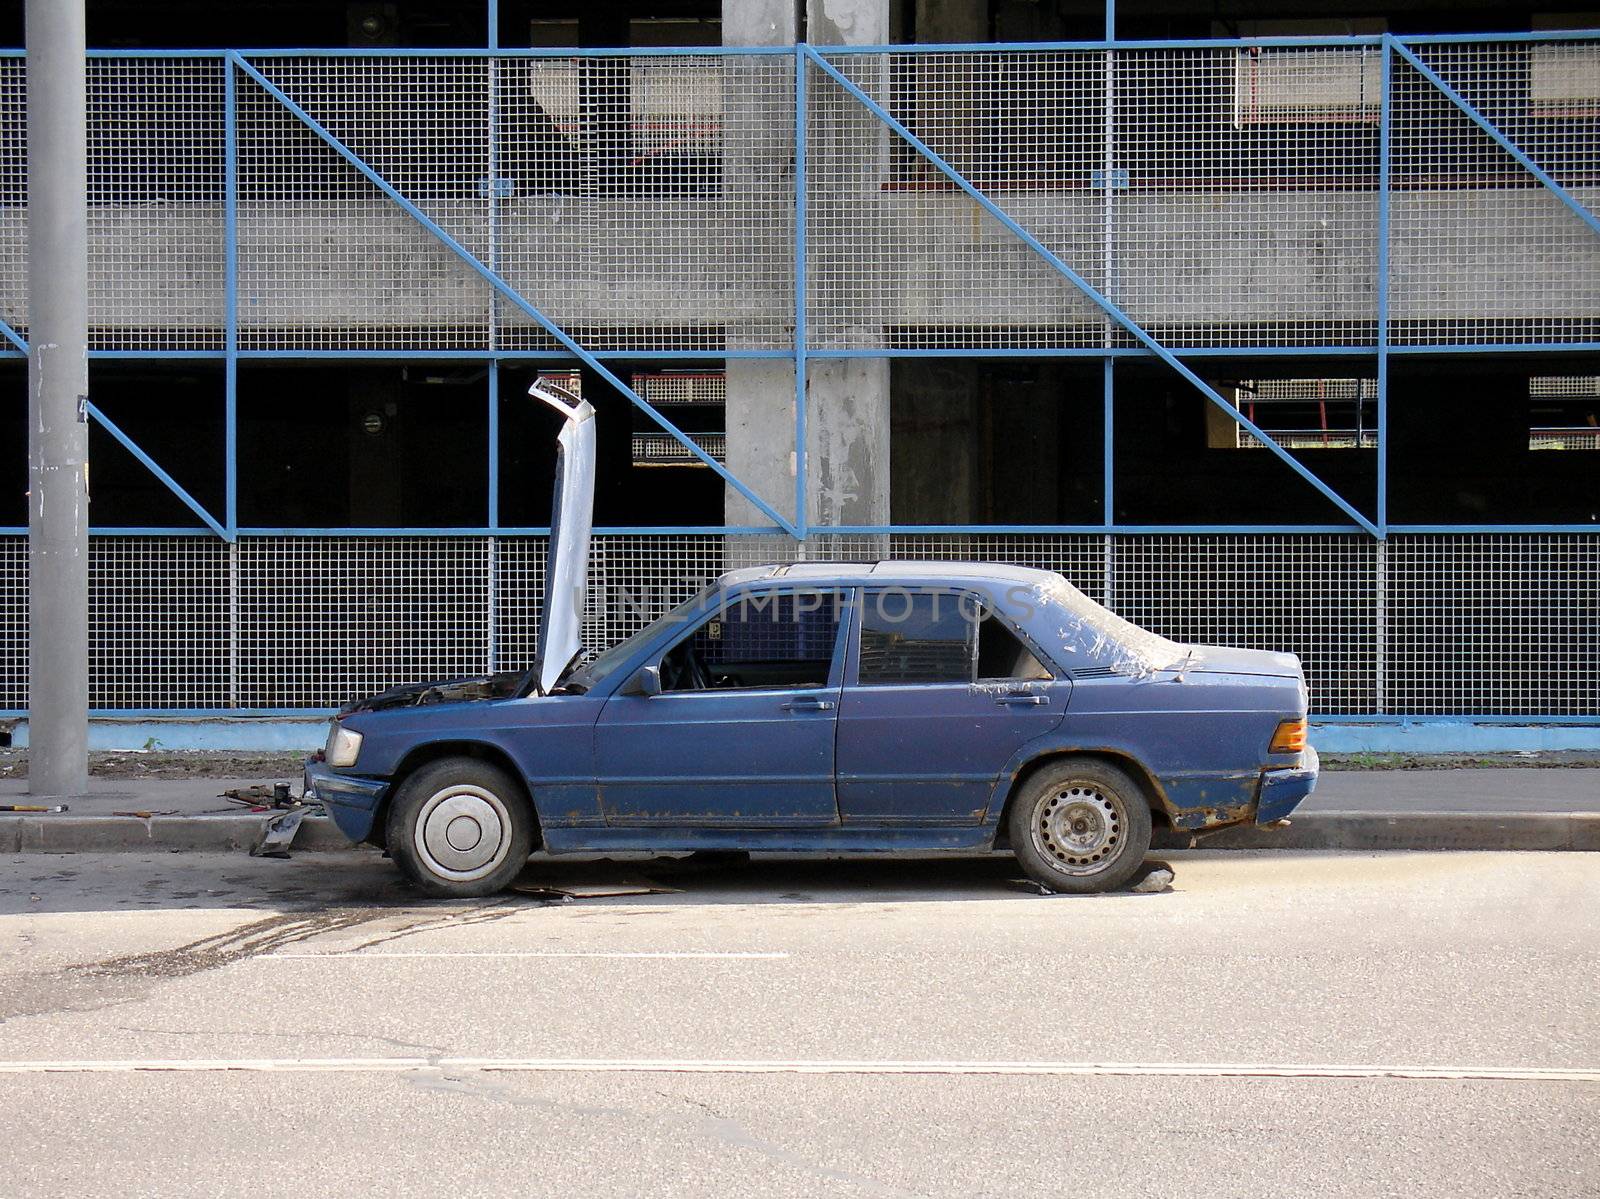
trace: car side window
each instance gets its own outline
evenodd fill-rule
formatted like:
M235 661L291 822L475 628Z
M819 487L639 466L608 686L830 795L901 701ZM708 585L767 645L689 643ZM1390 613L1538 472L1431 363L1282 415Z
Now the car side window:
M802 689L826 686L830 674L843 607L840 595L820 592L748 593L721 605L704 619L693 633L663 656L660 668L664 692L744 689Z
M863 607L858 679L861 685L924 683L968 683L974 680L975 640L974 601L949 593L912 593L893 589L867 593Z
M1046 681L1053 677L1027 645L1009 628L987 612L978 628L978 676L980 680Z

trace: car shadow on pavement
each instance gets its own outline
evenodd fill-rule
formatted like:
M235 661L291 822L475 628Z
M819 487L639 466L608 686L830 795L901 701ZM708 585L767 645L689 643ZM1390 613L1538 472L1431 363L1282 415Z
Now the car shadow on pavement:
M1005 853L980 856L802 858L773 855L605 859L534 856L512 890L484 899L449 901L424 896L403 879L393 864L376 853L296 853L288 860L251 858L245 854L186 854L21 855L0 859L0 915L101 911L182 910L294 910L434 908L493 905L510 908L570 905L806 904L1013 901L1041 898L1025 881L1015 859Z

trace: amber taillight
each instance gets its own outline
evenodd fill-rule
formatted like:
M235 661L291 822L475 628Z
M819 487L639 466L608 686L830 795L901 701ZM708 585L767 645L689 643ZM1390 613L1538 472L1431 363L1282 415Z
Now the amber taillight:
M1305 749L1307 741L1307 720L1303 718L1281 721L1276 730L1269 746L1269 752L1276 754L1299 754Z

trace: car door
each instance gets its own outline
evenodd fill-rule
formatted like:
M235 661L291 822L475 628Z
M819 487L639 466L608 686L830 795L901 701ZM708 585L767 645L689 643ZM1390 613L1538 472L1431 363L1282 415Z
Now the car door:
M984 608L976 596L952 591L889 588L864 591L857 604L856 631L841 700L837 757L838 797L842 823L969 824L982 820L1000 772L1024 744L1053 730L1063 719L1071 682L1054 678L1044 659L1017 631Z
M721 598L686 634L654 659L663 687L657 695L615 694L607 702L595 727L596 768L607 824L742 827L793 827L837 824L838 814L834 785L835 741L849 606L847 593L757 587Z

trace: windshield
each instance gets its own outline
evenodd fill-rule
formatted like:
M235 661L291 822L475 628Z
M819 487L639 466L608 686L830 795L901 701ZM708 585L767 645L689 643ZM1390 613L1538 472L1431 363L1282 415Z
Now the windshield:
M684 623L716 589L709 586L661 616L631 636L604 651L592 660L571 672L565 680L565 687L587 692L606 678L622 665L645 643L653 639L671 625Z

